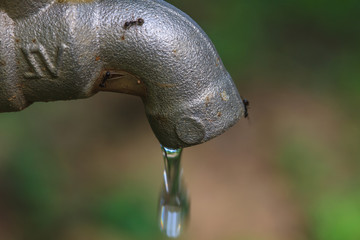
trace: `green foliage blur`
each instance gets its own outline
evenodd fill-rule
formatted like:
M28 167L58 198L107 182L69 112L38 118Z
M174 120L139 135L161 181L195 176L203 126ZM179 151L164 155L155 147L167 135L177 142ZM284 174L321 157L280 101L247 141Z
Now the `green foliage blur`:
M238 86L239 92L250 99L250 121L254 121L249 127L256 128L256 116L260 116L269 124L262 128L264 132L263 137L273 148L268 154L277 173L284 179L303 214L305 240L360 240L360 114L358 110L360 106L360 0L304 0L300 1L288 0L222 0L174 0L168 1L188 14L202 27L212 40L220 55L224 64ZM59 239L75 240L88 239L162 239L156 220L157 192L161 182L161 154L155 140L151 143L139 139L143 131L150 132L148 128L139 127L139 122L146 123L140 102L126 104L116 103L114 107L109 107L116 100L99 98L99 104L94 99L68 105L64 103L37 103L20 113L7 113L0 115L0 215L0 240L22 239L46 240ZM287 92L297 92L302 96L316 96L289 109L302 112L291 119L286 111L279 114L266 115L272 108L281 109L288 102L271 100ZM245 239L272 240L265 237L259 238L239 235L224 239ZM122 163L119 159L140 159L142 164ZM140 147L138 151L127 151L126 147L136 144ZM259 108L261 101L269 102L270 109ZM305 129L314 122L319 122L313 130ZM300 127L295 129L288 126L296 121ZM280 123L276 129L270 124L275 121ZM265 90L270 99L261 97ZM71 115L72 119L66 119L63 115ZM333 124L321 130L325 124ZM187 239L197 239L188 235ZM333 120L326 121L329 115ZM92 109L97 109L96 116Z

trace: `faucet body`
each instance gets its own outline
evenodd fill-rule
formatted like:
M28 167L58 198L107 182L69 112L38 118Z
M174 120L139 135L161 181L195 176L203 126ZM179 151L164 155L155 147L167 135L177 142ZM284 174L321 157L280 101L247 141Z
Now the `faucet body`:
M34 102L87 98L100 91L109 91L127 93L140 96L144 103L146 113L152 129L162 145L172 148L186 147L204 142L222 133L244 115L244 105L232 80L222 63L213 45L205 33L189 16L162 0L4 0L0 0L0 112L20 111Z

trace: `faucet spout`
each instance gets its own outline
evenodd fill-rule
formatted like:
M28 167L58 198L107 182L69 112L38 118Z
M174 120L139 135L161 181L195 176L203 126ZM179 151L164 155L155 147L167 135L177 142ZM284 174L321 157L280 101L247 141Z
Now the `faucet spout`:
M0 112L21 110L33 102L86 98L100 91L109 91L127 93L142 97L149 122L156 136L162 145L171 148L187 147L205 142L222 133L237 122L245 113L245 108L237 89L208 36L189 16L162 0L70 0L56 0L42 5L42 10L23 18L14 17L12 12L8 14L7 9L0 6L0 29L6 29L0 39Z

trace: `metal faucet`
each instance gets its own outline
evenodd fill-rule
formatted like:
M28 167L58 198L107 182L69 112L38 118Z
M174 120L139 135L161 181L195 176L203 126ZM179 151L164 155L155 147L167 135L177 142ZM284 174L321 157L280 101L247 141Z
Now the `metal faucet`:
M222 133L237 122L239 118L245 114L245 107L237 89L208 36L189 16L162 0L0 0L0 112L20 111L34 102L77 99L89 97L100 91L108 91L132 94L142 98L148 120L156 136L162 145L171 148L186 147L205 142Z

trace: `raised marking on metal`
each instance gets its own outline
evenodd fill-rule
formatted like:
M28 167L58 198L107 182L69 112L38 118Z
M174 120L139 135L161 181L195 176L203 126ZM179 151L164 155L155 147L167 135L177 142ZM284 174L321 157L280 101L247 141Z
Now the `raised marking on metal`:
M64 51L67 46L62 43L58 48L55 57L55 61L51 60L47 51L44 46L39 43L32 43L26 45L21 48L26 60L28 63L31 69L30 71L24 73L24 77L30 79L39 79L45 77L46 70L49 72L52 78L57 78L59 75L59 68L61 64L62 58ZM38 56L38 58L35 57Z

